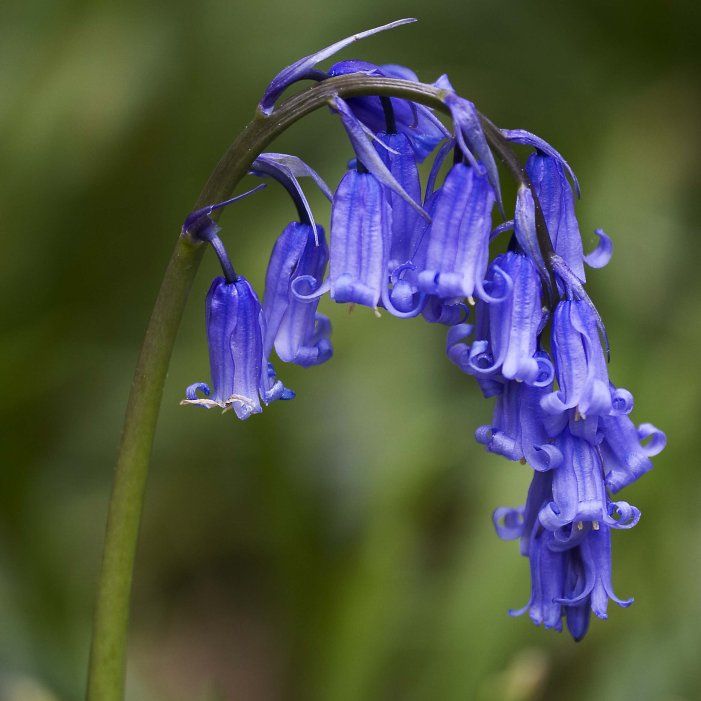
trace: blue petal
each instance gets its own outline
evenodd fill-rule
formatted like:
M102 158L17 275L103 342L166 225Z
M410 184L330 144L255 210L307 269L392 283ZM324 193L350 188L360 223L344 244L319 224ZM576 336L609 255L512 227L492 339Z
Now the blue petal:
M598 238L598 242L596 248L590 253L584 256L584 261L591 267L596 269L605 267L609 262L613 253L613 241L601 228L594 231Z
M421 187L416 157L408 138L402 133L390 134L381 133L377 136L379 141L388 148L378 148L378 152L388 170L409 196L413 202L421 202ZM392 241L389 256L389 270L393 270L410 260L416 248L416 239L421 230L418 226L419 217L414 207L409 205L406 200L393 191L388 191L386 195L392 211Z

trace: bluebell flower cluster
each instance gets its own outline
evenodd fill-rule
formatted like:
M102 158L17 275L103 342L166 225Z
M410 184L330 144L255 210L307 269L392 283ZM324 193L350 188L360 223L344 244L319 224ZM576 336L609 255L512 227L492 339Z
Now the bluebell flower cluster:
M183 234L210 243L219 257L224 275L213 282L205 303L212 386L199 382L188 387L184 403L231 410L242 420L274 401L295 396L277 377L270 356L306 367L331 359L330 320L318 312L319 299L326 294L336 303L359 305L405 318L418 317L447 327L447 356L462 372L475 378L484 396L495 400L492 422L476 429L475 439L490 452L529 466L533 478L524 505L494 511L495 528L502 539L519 539L521 553L530 560L531 595L527 604L513 615L528 613L535 624L561 631L564 623L577 641L586 634L591 613L606 619L609 599L624 607L633 601L614 595L611 567L611 532L635 527L641 515L637 508L612 496L650 470L652 457L665 447L665 435L650 424L634 425L632 393L613 384L608 372L609 344L601 317L585 289L585 266L603 268L612 255L612 240L600 229L596 249L585 255L574 206L580 185L566 160L546 142L525 130L499 130L500 140L530 148L510 220L503 221L504 209L496 161L475 105L456 94L446 75L435 81L453 125L448 130L429 107L384 95L333 99L329 105L347 134L354 156L333 195L319 176L296 156L262 153L252 164L251 175L277 180L289 193L298 213L275 242L267 271L262 305L249 282L233 270L212 215L229 201L193 212L183 225ZM288 66L271 82L259 106L260 115L271 115L282 92L299 80L323 81L340 75L367 74L419 82L411 68L346 59L321 72L316 65L357 39L406 22L402 21L348 38ZM330 244L314 217L299 180L309 176L331 201ZM427 184L422 188L419 165L435 153ZM505 252L492 256L492 242L508 234Z

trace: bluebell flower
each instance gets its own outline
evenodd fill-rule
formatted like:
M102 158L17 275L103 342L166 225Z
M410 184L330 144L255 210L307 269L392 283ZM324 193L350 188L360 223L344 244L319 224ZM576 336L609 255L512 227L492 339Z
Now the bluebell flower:
M534 152L528 159L526 169L539 199L554 248L557 253L581 281L585 281L584 262L594 268L602 268L609 262L612 252L612 241L600 228L595 231L598 238L598 245L589 255L584 255L581 235L575 213L574 194L567 178L564 165L560 159L546 155L540 152Z
M606 360L600 339L598 321L589 304L582 300L564 300L558 303L553 316L552 331L552 346L559 389L542 399L542 405L545 411L551 414L561 414L575 407L582 418L606 416L612 412L613 407Z
M520 253L510 251L494 259L490 267L490 274L493 280L501 278L509 281L510 294L484 305L479 305L477 311L479 318L488 313L488 323L484 322L482 326L483 337L478 336L470 350L469 372L478 376L488 376L498 372L507 380L515 380L541 386L552 382L552 365L547 355L538 353L538 336L547 318L541 299L541 283L535 267L528 257Z
M289 223L276 242L272 252L267 271L263 308L266 323L264 337L264 354L267 359L274 348L283 361L308 366L323 363L331 357L330 322L325 316L317 313L318 298L302 302L295 295L293 289L297 283L311 282L314 288L323 277L328 259L328 252L323 227L316 225L311 207L297 178L310 177L329 200L333 197L322 178L299 158L287 154L263 153L252 163L251 174L261 177L272 177L286 189L297 209L299 221Z
M445 298L481 296L485 298L489 296L484 287L484 278L487 271L492 210L496 198L487 179L474 168L462 163L456 163L450 170L441 189L435 195L435 203L432 208L432 222L425 236L426 250L424 268L418 274L418 287L423 292Z
M329 338L331 327L328 318L317 312L318 298L310 301L300 301L292 292L296 281L310 281L313 285L323 278L328 258L328 253L323 228L317 225L315 234L311 224L306 222L291 222L276 241L267 270L263 306L266 324L263 348L267 358L274 347L281 360L307 366L323 363L332 356L332 348Z
M289 399L294 395L276 378L264 355L263 338L265 324L260 304L252 287L246 279L240 276L230 283L220 276L213 281L206 299L206 324L210 358L212 388L201 382L188 386L183 404L195 404L206 408L219 407L225 411L232 410L240 420L262 411L261 400L266 405L278 399ZM199 398L198 393L206 395Z
M604 482L604 466L597 448L584 439L573 435L566 428L556 440L556 445L562 456L561 463L553 473L553 499L540 511L539 520L545 528L559 534L575 525L580 532L584 523L603 524L613 528L631 528L639 521L640 513L638 509L623 501L611 502L608 497ZM574 537L578 535L576 531L568 537Z
M542 471L557 468L563 459L559 448L551 443L546 428L540 402L541 397L548 391L547 386L535 387L527 384L510 381L503 383L501 392L497 395L492 423L478 428L475 433L476 440L491 452L501 455L511 460L527 463L535 470Z
M505 540L519 539L521 554L529 558L531 574L531 595L527 604L519 610L511 610L510 615L518 616L527 612L534 624L561 631L563 618L575 640L580 640L587 633L590 611L601 618L606 618L609 598L624 607L632 603L632 599L622 600L615 595L611 581L611 561L610 526L602 522L580 523L573 527L569 535L544 528L539 518L556 488L554 483L561 466L549 472L535 472L525 506L517 508L499 508L494 513L493 520L499 537Z
M343 178L334 196L331 223L331 241L328 285L332 299L340 303L356 303L376 309L388 282L387 265L391 240L391 210L382 186L372 174L351 168Z
M604 417L600 420L601 443L599 447L606 470L605 482L610 491L617 492L652 469L652 463L650 458L660 453L666 445L666 435L650 423L644 423L637 427L626 414L620 413L612 416Z
M563 165L559 160L536 151L527 159L526 170L540 202L553 246L557 254L561 256L574 273L583 281L585 280L582 240L574 209L574 195L567 179Z

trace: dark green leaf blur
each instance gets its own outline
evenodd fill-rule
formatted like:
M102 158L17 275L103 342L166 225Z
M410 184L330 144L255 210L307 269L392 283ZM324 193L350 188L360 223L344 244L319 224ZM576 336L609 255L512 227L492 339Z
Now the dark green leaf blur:
M584 186L578 211L587 249L599 225L615 238L615 257L607 268L589 273L590 289L606 321L612 345L611 376L636 394L635 420L653 422L668 432L669 445L650 474L623 494L644 513L636 529L614 534L614 582L618 594L637 598L630 610L613 607L580 644L506 613L529 598L528 562L493 533L490 515L495 506L522 503L530 469L485 453L473 440L473 428L489 420L491 404L443 355L445 328L322 302L334 325L335 358L320 368L277 367L297 397L245 422L178 404L187 384L209 378L202 303L217 262L208 254L197 279L173 357L162 409L145 506L135 580L128 681L129 701L319 700L496 701L692 701L701 698L701 468L701 348L699 250L701 144L701 11L691 0L541 2L357 0L336 4L319 0L98 1L10 0L0 3L0 231L2 236L0 358L0 701L74 701L83 696L94 590L120 425L139 345L175 236L212 167L249 118L267 81L290 61L354 32L412 14L422 21L358 43L341 56L412 65L426 81L448 71L454 85L500 126L533 130L566 154ZM223 236L236 266L260 289L270 247L294 211L282 192L274 186L230 208L222 218ZM337 120L324 110L293 127L274 148L298 154L334 184L352 155ZM328 204L309 188L321 220L328 219Z

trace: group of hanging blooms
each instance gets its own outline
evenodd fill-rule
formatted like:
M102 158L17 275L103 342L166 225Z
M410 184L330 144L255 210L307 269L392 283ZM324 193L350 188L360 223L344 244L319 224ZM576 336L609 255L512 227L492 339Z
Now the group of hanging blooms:
M631 393L612 384L607 370L608 343L602 321L585 290L585 267L602 268L611 257L612 241L599 229L596 250L585 256L574 208L577 178L560 154L543 140L524 130L499 130L502 140L532 148L517 194L513 219L493 227L494 206L503 212L497 166L483 129L485 123L472 103L456 94L445 75L433 85L439 87L454 127L449 132L428 107L401 99L375 96L331 99L330 104L346 131L355 154L333 196L316 172L294 156L265 152L252 163L251 175L276 179L290 193L300 219L288 224L274 245L268 268L262 305L249 282L233 270L211 214L238 198L193 212L185 221L182 234L211 243L221 262L225 276L214 279L206 299L206 321L213 387L200 382L187 388L185 403L231 410L242 420L274 401L295 396L277 377L269 358L274 349L280 360L307 367L328 361L332 354L329 319L316 311L320 297L327 292L334 302L361 305L402 317L417 317L447 326L447 356L459 369L475 378L484 396L496 398L492 424L477 428L476 438L487 450L530 466L534 476L524 506L497 509L493 518L500 538L520 540L521 553L530 560L531 596L524 609L535 623L561 631L563 619L575 640L587 632L591 612L606 619L609 598L625 608L633 601L615 596L611 579L611 530L635 527L641 512L635 507L610 497L651 469L650 457L664 449L665 435L649 423L635 427L629 416L634 404ZM358 39L411 20L404 20L345 39L284 69L269 85L258 108L261 115L271 115L282 92L296 81L352 74L419 80L409 68L346 59L321 72L316 64ZM330 247L314 218L297 178L310 176L332 202ZM438 149L422 196L418 165ZM490 242L509 234L506 251L489 260ZM550 236L545 249L538 228ZM473 306L475 323L466 322Z

